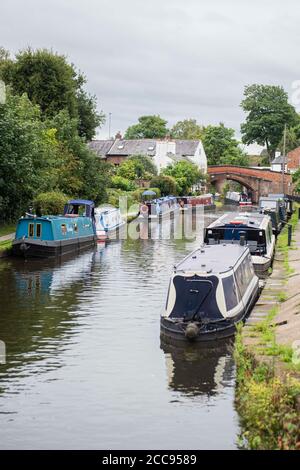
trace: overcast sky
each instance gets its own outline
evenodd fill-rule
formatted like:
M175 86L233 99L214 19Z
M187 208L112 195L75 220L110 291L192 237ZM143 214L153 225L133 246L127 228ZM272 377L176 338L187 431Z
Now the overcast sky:
M63 0L3 0L0 5L0 45L14 52L29 45L35 48L45 47L66 55L88 78L88 91L97 96L99 108L107 115L112 112L112 133L124 132L128 126L136 122L140 115L159 114L167 120L169 126L185 118L195 118L201 124L217 123L222 122L235 129L238 135L243 113L239 106L242 98L244 85L253 83L282 84L291 97L293 81L300 79L299 55L300 35L300 3L296 0ZM99 133L101 137L108 137L108 122Z

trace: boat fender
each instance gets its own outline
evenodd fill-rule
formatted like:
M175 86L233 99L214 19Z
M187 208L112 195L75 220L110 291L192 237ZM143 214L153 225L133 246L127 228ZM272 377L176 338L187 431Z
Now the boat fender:
M144 215L148 215L148 209L147 205L143 204L142 206L141 204L140 211L143 216Z
M185 335L187 339L192 340L196 338L199 332L199 329L196 323L192 322L190 322L187 326L185 331Z
M20 245L20 249L22 252L26 252L28 248L28 245L25 243L21 243Z

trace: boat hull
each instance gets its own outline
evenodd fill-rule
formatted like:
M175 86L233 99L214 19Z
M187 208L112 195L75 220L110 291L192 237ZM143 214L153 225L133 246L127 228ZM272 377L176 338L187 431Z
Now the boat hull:
M18 239L13 241L12 251L14 255L29 258L52 258L77 252L95 245L96 241L96 235L86 236L66 240L48 241L32 239L33 240L25 239Z
M169 338L175 340L189 342L201 342L206 343L212 341L216 341L234 336L236 332L236 324L241 321L244 321L251 311L259 295L259 283L257 283L257 287L253 292L247 304L241 312L233 318L229 318L216 322L201 324L198 322L191 322L196 324L198 328L198 335L192 339L188 339L185 333L186 327L190 322L184 322L180 320L175 320L161 316L160 326L161 324L161 338Z
M119 234L123 233L126 227L126 222L123 222L122 224L118 226L108 230L96 230L97 237L97 241L101 242L102 241L114 240L117 239Z

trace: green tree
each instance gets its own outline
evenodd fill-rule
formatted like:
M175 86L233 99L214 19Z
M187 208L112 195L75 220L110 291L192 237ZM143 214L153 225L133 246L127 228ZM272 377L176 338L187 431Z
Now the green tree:
M178 121L172 128L170 132L172 138L177 139L198 140L203 138L204 131L204 127L198 125L195 119L186 119L182 121Z
M50 190L57 184L57 169L55 165L57 154L57 144L53 130L47 128L41 120L39 107L32 104L26 96L12 96L9 92L5 104L0 105L0 206L1 218L8 220L17 217L28 208L28 204L32 201L34 196L39 192Z
M105 114L101 111L97 113L97 101L95 96L91 96L83 90L81 88L77 93L77 105L79 122L78 125L78 131L80 136L84 137L88 141L92 139L95 135L95 129L104 125L105 121Z
M112 171L112 165L106 163L100 160L94 152L89 149L82 138L78 134L78 121L69 117L67 111L60 111L53 119L48 122L49 126L55 128L57 132L57 138L61 147L61 152L70 156L70 164L73 164L73 171L70 173L69 169L61 168L61 178L68 185L69 178L75 178L75 186L72 191L71 188L63 187L60 183L60 189L70 194L94 200L96 204L106 201L106 188L110 186Z
M162 174L166 176L170 176L174 178L176 182L178 195L182 195L187 194L191 189L192 186L200 182L200 180L205 179L205 177L202 173L197 166L190 162L183 160L169 166L162 171Z
M266 146L270 160L274 158L276 150L282 138L285 124L289 126L295 125L299 122L299 118L293 106L288 103L288 96L282 87L278 86L253 84L245 87L244 94L244 98L241 104L242 109L247 113L246 122L241 125L242 140L246 144L256 143L260 145Z
M138 120L138 124L133 125L129 127L126 131L124 138L127 139L140 139L147 138L151 139L156 138L163 138L167 135L168 131L167 126L166 128L167 121L163 119L158 115L150 115L148 116L141 116Z
M176 180L171 176L158 175L153 178L150 183L150 186L154 188L158 188L159 189L162 196L171 195L173 195L177 193L177 187Z
M116 172L117 176L133 181L137 179L143 179L150 180L153 176L157 174L157 170L155 165L153 163L148 157L140 155L133 155L125 160L118 168Z
M132 180L125 178L121 176L116 175L112 177L111 182L111 187L113 188L120 189L124 191L132 191L136 189L136 186Z
M286 153L300 146L300 123L295 126L288 128L287 127L286 138L286 142L285 149ZM282 135L282 138L278 146L278 148L281 152L283 155L284 149L284 138Z
M206 127L203 138L203 145L207 156L208 164L213 165L229 164L243 166L248 166L247 157L244 152L240 149L238 141L234 137L234 130L226 127L221 122L219 126L214 126L210 125Z
M150 176L157 175L157 168L153 161L152 161L150 157L144 155L136 154L136 155L129 156L128 161L133 161L136 165L136 172L137 178L151 179L149 178L152 177Z
M104 122L104 117L103 113L97 113L95 98L87 94L82 88L86 82L86 78L75 69L74 65L68 63L66 57L45 49L33 50L29 48L18 53L13 61L4 54L3 60L0 59L0 73L3 80L10 85L14 93L21 95L25 92L33 104L38 104L44 117L52 117L62 110L67 110L71 118L76 118L78 121L78 131L81 136L90 139L94 136L96 127Z

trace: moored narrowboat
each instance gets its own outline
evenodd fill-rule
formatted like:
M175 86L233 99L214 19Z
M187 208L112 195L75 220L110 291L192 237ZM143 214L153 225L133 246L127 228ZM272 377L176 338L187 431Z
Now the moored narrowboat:
M161 318L161 335L175 339L195 341L213 341L234 335L236 323L244 319L250 312L259 294L259 280L254 271L248 246L234 245L219 245L213 246L204 245L190 254L182 261L176 265L170 281L166 305Z
M232 244L236 244L243 243L249 246L250 251L255 272L259 277L264 277L268 274L268 270L272 264L275 251L275 237L272 231L272 225L270 217L268 215L257 213L241 213L237 215L230 213L226 213L218 219L211 223L204 231L204 241L206 244L213 245L221 243Z
M60 216L55 216L47 215L39 217L35 215L29 214L19 219L17 226L15 238L13 242L13 254L28 257L32 257L47 258L72 253L91 246L95 244L96 240L94 214L94 202L86 200L70 200L66 205L64 209L64 215Z
M270 216L272 222L272 226L274 234L277 235L279 234L284 224L287 219L283 202L277 198L273 197L266 196L264 197L260 197L259 202L259 210L262 214L266 214Z
M203 195L193 196L184 196L178 197L178 202L182 211L188 210L190 208L194 209L199 206L203 206L205 211L206 210L210 210L215 209L215 207L214 198L212 194L201 194Z
M177 198L173 196L165 196L167 197L162 197L154 200L146 201L140 206L140 212L139 217L147 218L152 219L158 219L164 217L168 215L174 214L180 210L180 207L177 201Z
M104 241L110 239L116 238L117 234L125 227L126 223L122 216L119 208L115 208L108 206L103 206L95 209L95 221L97 240Z

